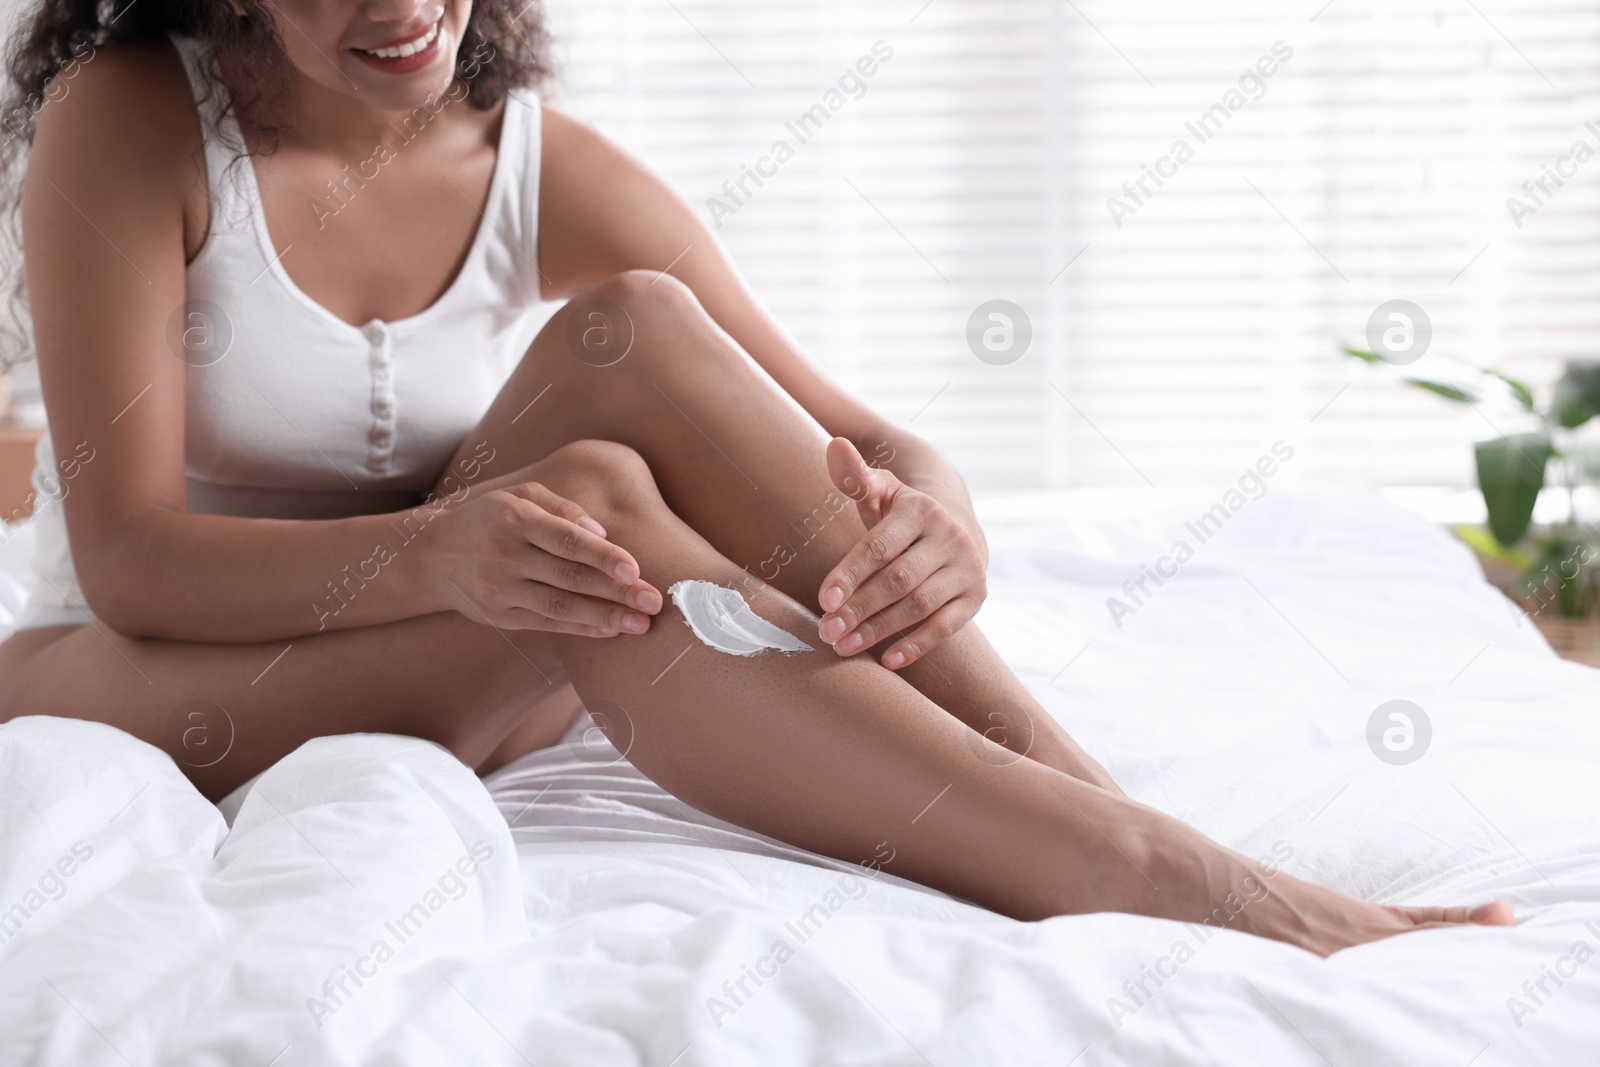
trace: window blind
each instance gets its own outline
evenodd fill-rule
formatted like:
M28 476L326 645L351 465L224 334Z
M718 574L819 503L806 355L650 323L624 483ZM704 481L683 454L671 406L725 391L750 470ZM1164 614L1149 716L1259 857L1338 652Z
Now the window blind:
M1278 439L1296 447L1296 475L1380 484L1470 484L1470 440L1518 428L1503 410L1452 408L1339 355L1338 343L1364 344L1368 316L1389 299L1412 300L1432 321L1432 347L1413 372L1446 357L1551 381L1564 357L1600 353L1600 304L1592 293L1600 239L1600 160L1560 163L1581 139L1600 152L1600 13L1592 2L1544 0L1538 5L1349 1L1284 3L1075 0L773 0L553 0L551 18L565 58L558 104L607 131L662 173L717 229L768 304L826 371L873 406L936 441L980 489L1228 481ZM1014 363L980 361L965 338L973 309L996 298L1021 306L1032 325L1032 344ZM893 52L867 77L847 77L875 49ZM1558 165L1572 174L1530 187ZM822 106L815 128L795 121Z

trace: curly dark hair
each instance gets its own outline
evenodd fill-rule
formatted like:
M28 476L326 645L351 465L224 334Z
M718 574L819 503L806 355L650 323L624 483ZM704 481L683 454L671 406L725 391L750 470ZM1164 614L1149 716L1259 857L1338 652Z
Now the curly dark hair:
M9 277L5 290L7 313L0 316L0 370L32 356L32 332L23 271L20 220L21 185L39 111L55 89L75 74L76 65L90 60L95 50L111 43L146 41L174 33L201 41L201 65L210 84L233 87L232 108L241 126L260 135L261 155L273 152L284 129L291 76L283 43L266 6L273 0L41 0L21 13L11 33L5 61L9 84L0 105L0 272ZM472 59L457 66L456 77L466 85L465 101L475 110L489 110L514 87L544 88L553 76L550 42L540 0L475 0L458 56ZM250 151L239 144L238 159Z

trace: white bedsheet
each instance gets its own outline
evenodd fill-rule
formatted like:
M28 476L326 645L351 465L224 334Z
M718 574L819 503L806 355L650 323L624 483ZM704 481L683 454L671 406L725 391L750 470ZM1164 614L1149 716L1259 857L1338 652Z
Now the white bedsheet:
M991 597L980 621L1043 703L1136 795L1253 856L1287 856L1282 869L1386 902L1512 901L1521 926L1413 934L1320 959L1276 943L1109 913L1020 925L892 878L804 854L694 814L579 736L480 782L435 745L375 735L318 739L273 768L246 799L232 832L161 753L107 727L39 717L0 726L0 910L23 904L26 918L0 947L0 1062L67 1064L531 1063L604 1065L965 1064L1562 1064L1594 1061L1600 1015L1600 673L1557 660L1445 534L1370 496L1273 489L1202 546L1182 526L1218 498L1207 494L1114 518L1065 514L1063 497L989 506ZM1367 747L1368 717L1390 699L1413 700L1432 721L1432 743L1413 764L1389 765ZM1185 535L1196 555L1117 628L1104 602Z

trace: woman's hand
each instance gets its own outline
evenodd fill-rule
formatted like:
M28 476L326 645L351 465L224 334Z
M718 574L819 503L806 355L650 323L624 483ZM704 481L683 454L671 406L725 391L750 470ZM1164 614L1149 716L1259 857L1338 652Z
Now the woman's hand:
M818 634L841 655L849 656L899 632L902 637L884 652L882 664L895 671L921 658L968 622L986 598L985 566L982 549L967 528L935 498L903 483L889 470L869 467L849 439L833 438L827 449L827 465L834 484L855 502L869 534L849 550L822 583L818 601L825 612Z
M627 551L605 540L606 530L577 504L534 481L490 491L442 512L431 525L429 579L441 599L468 618L506 629L532 629L599 637L615 636L618 632L643 633L662 606L662 593L640 579L639 565Z

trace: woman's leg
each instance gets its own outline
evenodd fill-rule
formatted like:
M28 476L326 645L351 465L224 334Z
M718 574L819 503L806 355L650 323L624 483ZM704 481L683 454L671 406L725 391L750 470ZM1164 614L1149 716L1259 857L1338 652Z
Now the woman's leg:
M1029 759L998 764L972 745L972 733L900 677L868 659L836 657L815 639L816 614L784 593L754 581L665 506L646 462L622 445L582 442L577 459L547 473L546 485L583 505L639 562L643 579L662 589L687 578L743 589L752 609L816 650L739 657L717 651L699 641L669 601L646 634L603 640L562 635L555 639L573 683L614 743L657 783L704 811L792 843L847 860L870 862L1020 919L1111 910L1223 925L1293 942L1321 954L1436 921L1466 922L1466 909L1400 909L1368 904L1250 862L1165 814Z
M646 459L669 507L725 556L814 612L821 581L866 531L854 508L832 484L823 457L830 435L708 316L688 288L669 275L638 271L618 276L572 301L548 322L468 441L485 442L517 460L531 461L572 440L601 439L629 445ZM1008 763L1020 754L1120 793L1108 774L1068 736L1009 670L975 625L969 624L932 653L899 672L905 681L992 742L973 742L996 763ZM606 344L584 347L585 331L602 331Z
M1105 909L1217 922L1325 951L1403 930L1444 914L1372 906L1279 874L1269 875L1165 815L1028 759L1000 766L972 749L969 731L899 677L866 659L839 659L826 651L738 658L702 646L669 604L646 635L593 639L493 630L451 612L271 645L216 645L128 639L96 627L23 632L0 646L0 717L47 713L105 721L165 748L208 796L218 797L313 736L363 730L408 733L441 741L471 764L487 758L532 702L558 690L565 670L591 709L613 705L603 724L641 769L694 805L744 825L847 860L867 860L1020 918ZM745 574L666 508L639 456L611 442L579 442L560 449L525 472L585 506L640 563L646 580L662 588L683 577L738 584ZM807 609L771 587L754 587L749 600L762 615L809 643L816 620ZM199 701L206 745L183 743Z
M105 722L167 751L201 792L214 801L313 737L350 732L394 732L438 741L473 767L487 760L501 739L515 729L557 740L571 716L559 698L566 681L558 655L546 633L497 631L451 611L385 625L338 631L264 644L210 644L126 638L101 624L20 631L0 646L0 722L22 715L49 715Z

